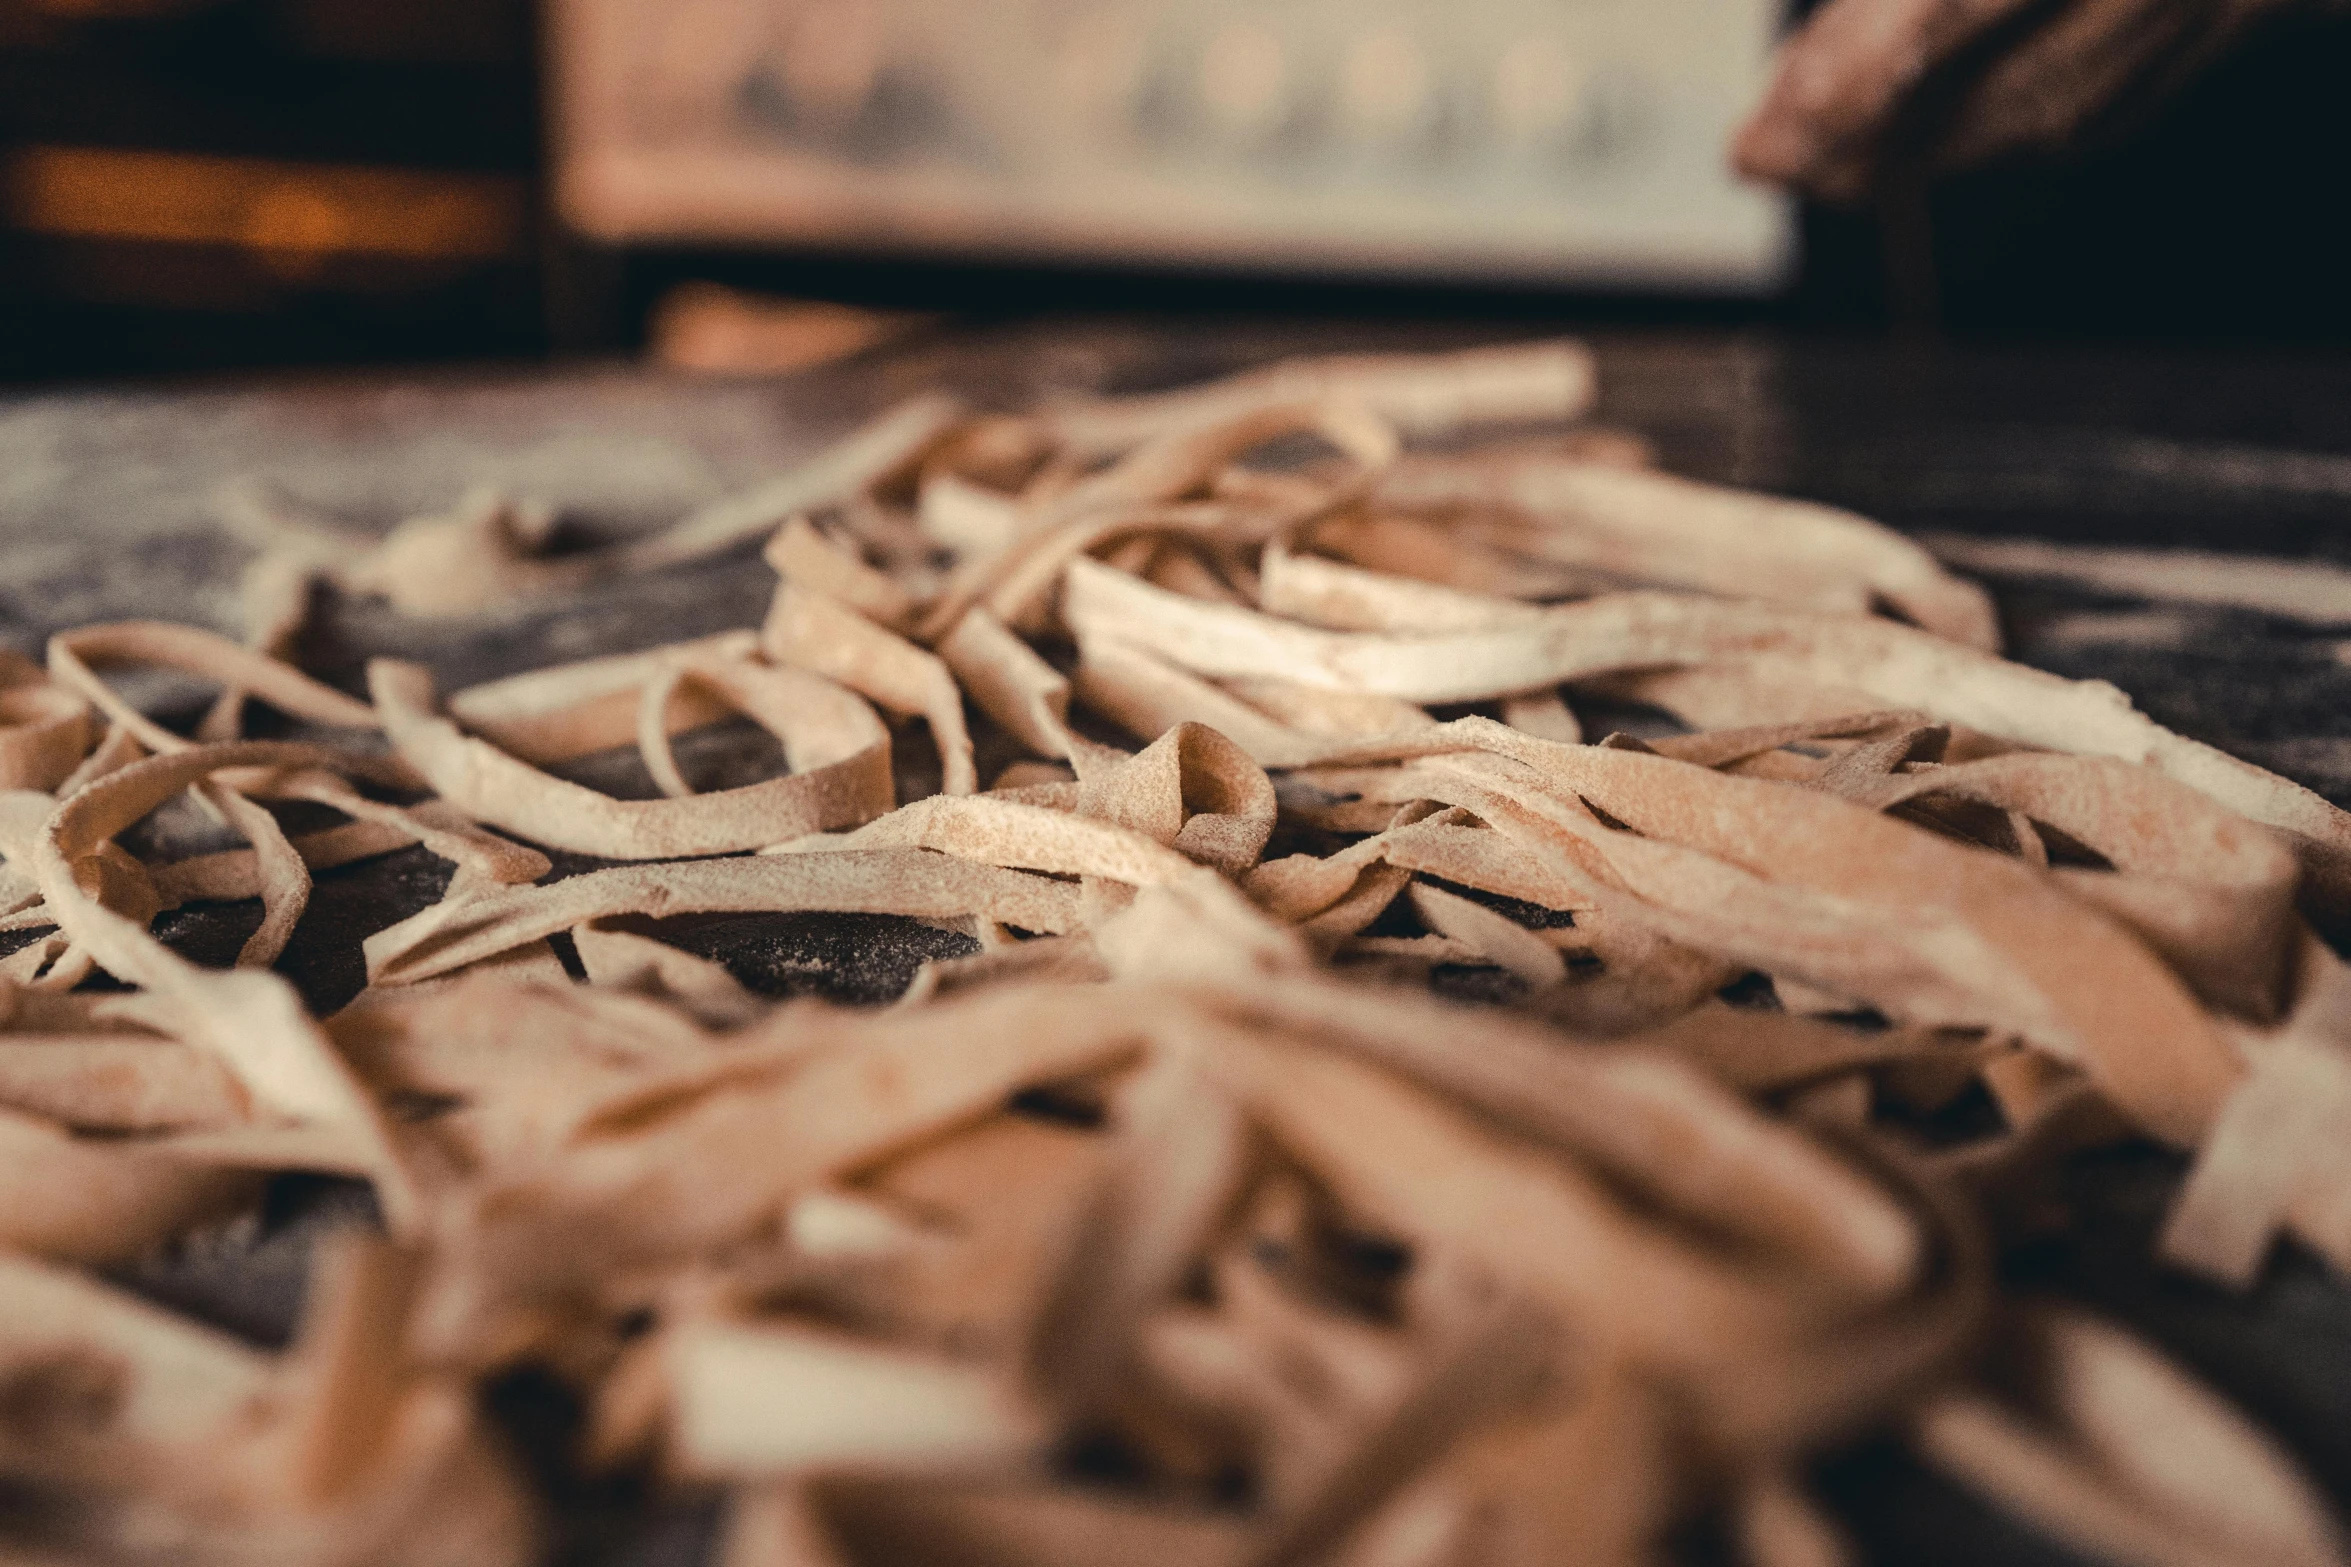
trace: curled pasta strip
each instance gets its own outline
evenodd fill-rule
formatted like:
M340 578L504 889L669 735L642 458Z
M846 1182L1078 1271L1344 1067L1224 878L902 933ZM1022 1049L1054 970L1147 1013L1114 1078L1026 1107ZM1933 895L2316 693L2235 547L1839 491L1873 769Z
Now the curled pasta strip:
M120 664L157 665L220 682L279 707L292 716L338 727L372 729L381 727L370 706L313 680L283 661L196 628L157 622L127 622L62 633L50 641L49 658L53 678L83 695L113 723L153 752L175 751L193 743L164 729L123 700L97 675L97 669Z
M712 662L692 670L696 682L727 697L779 736L797 737L807 770L734 790L658 801L625 801L561 780L465 732L436 711L431 677L418 666L379 661L370 667L370 685L392 744L442 796L481 820L555 847L620 859L658 859L736 851L860 822L887 809L890 788L888 735L858 698L804 671Z
M46 790L56 789L77 770L91 744L91 710L87 699L45 675L33 662L11 652L0 656L0 788Z

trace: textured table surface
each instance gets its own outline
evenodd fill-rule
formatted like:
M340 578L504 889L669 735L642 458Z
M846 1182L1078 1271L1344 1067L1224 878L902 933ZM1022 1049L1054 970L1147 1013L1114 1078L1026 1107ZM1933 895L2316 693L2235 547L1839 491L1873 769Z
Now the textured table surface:
M2012 656L2073 676L2113 679L2157 719L2351 802L2351 588L2351 418L2351 361L1888 349L1761 339L1634 337L1602 341L1603 417L1645 434L1672 470L1845 504L1910 531L1971 539L2002 604ZM32 652L58 627L141 615L235 627L237 578L248 552L216 520L220 486L258 476L357 525L381 530L485 483L556 504L583 541L637 531L787 464L892 399L943 383L984 404L1015 408L1043 393L1160 386L1281 353L1341 348L1445 346L1496 334L1454 326L1088 321L953 328L854 363L780 383L688 380L617 367L60 391L0 398L0 641ZM2079 1218L2066 1239L2023 1248L2004 1263L2013 1281L2084 1301L2135 1326L2266 1419L2339 1500L2351 1490L2351 1293L2308 1257L2286 1253L2249 1298L2233 1298L2154 1267L2148 1240L2180 1168L2157 1152L2124 1150L2080 1160L2066 1182ZM689 568L601 585L561 604L426 626L365 603L331 605L303 653L309 668L354 690L365 657L392 652L433 665L445 688L538 664L648 645L756 620L774 579L746 550ZM704 921L681 938L768 991L881 1000L960 939L884 918L780 916ZM1912 1563L2069 1560L1880 1443L1834 1458L1821 1476L1873 1560ZM267 1343L287 1332L311 1235L366 1213L363 1193L325 1181L283 1180L251 1251L181 1256L133 1269L132 1283ZM573 1477L560 1462L570 1412L554 1389L520 1377L494 1394L563 1513L566 1562L686 1564L702 1558L710 1510ZM436 898L446 869L415 850L320 877L311 912L280 965L320 1009L339 1006L361 983L357 938ZM2084 586L1983 540L2188 549L2290 563L2288 615L2202 601L2234 595L2225 571L2172 572L2157 596ZM191 956L226 962L258 917L257 904L181 910L159 928ZM580 774L620 793L650 788L628 762ZM153 700L186 706L196 695L158 687Z

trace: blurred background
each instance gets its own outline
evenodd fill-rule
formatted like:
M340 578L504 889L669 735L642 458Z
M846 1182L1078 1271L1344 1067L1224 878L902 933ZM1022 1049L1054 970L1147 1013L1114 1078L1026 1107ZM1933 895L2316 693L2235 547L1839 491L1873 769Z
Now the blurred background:
M1890 186L1871 205L1835 210L1743 186L1729 174L1724 144L1765 84L1772 42L1795 19L1773 0L661 0L0 0L0 379L17 383L265 366L506 359L638 349L707 369L779 367L833 356L934 317L1074 308L1794 326L1862 334L2296 346L2351 340L2351 11L2283 13L2123 135L2068 154Z

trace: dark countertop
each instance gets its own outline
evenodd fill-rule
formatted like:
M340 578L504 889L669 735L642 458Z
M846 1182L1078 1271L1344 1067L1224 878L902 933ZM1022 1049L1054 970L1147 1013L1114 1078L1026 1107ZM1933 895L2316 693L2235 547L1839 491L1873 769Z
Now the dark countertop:
M0 397L0 641L30 651L61 626L144 615L234 628L236 580L246 554L213 517L212 496L232 477L271 477L299 498L378 529L488 483L555 503L587 538L645 528L795 459L888 401L941 383L1007 409L1047 392L1163 385L1290 351L1453 345L1479 334L1461 328L1091 321L956 328L789 382L709 381L612 366L65 390ZM1643 432L1675 471L1848 505L1910 531L2201 550L2351 565L2351 359L1888 348L1742 337L1632 336L1602 339L1603 417ZM2351 1511L2351 1289L2293 1251L2241 1300L2156 1268L2149 1240L2180 1166L2148 1150L2082 1159L2067 1181L2081 1221L2064 1238L2010 1256L2008 1275L2111 1312L2210 1377L2270 1424ZM2155 718L2351 802L2351 595L2339 621L2167 603L2021 576L1994 579L2015 657L2070 675L2113 679ZM426 627L362 603L333 606L303 654L313 671L352 686L365 656L393 651L432 664L447 687L542 663L663 642L757 619L773 580L748 550L686 569L599 586L565 603ZM780 916L703 922L685 939L762 989L879 1000L956 939L891 920ZM1822 1475L1873 1560L1921 1564L2069 1560L1881 1445L1838 1457ZM267 1342L285 1334L309 1235L365 1210L363 1196L326 1182L286 1181L254 1253L189 1255L140 1269L132 1282ZM338 1005L360 984L356 937L430 902L447 872L419 850L320 876L311 912L281 965L320 1008ZM571 1538L565 1561L687 1564L707 1534L706 1508L639 1506L626 1487L588 1486L550 1470ZM258 912L234 905L181 911L158 928L190 954L226 961ZM496 1395L530 1448L553 1452L567 1416L560 1396L523 1378Z

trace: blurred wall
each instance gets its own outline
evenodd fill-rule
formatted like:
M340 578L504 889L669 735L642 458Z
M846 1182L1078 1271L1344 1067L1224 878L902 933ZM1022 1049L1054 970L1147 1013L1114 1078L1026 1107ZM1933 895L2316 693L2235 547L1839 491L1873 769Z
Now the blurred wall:
M2051 165L2018 166L1944 181L1920 202L1895 212L1807 212L1804 270L1784 299L1756 304L1186 275L874 262L871 258L597 253L552 235L542 217L540 109L530 0L0 0L0 379L24 380L261 365L517 356L635 344L650 305L675 281L708 276L780 292L922 308L1010 311L1078 305L1298 312L1443 312L1606 321L1709 323L2307 345L2351 343L2351 13L2277 23L2126 141Z

